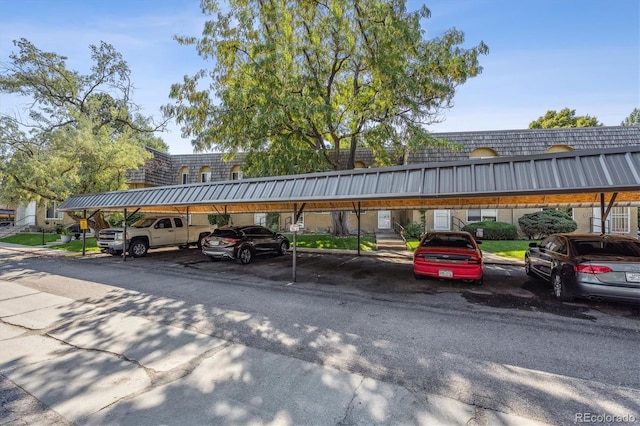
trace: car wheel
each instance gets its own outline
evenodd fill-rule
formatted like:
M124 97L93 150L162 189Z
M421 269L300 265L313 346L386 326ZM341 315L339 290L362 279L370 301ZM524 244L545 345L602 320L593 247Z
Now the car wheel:
M423 280L424 278L423 276L418 274L414 272L414 279L417 280Z
M534 277L535 275L532 271L530 261L528 257L526 257L525 260L525 273L529 276Z
M287 254L288 250L288 244L284 241L282 242L281 242L279 247L278 254L282 256Z
M551 278L551 283L552 281L554 295L558 300L568 302L573 301L574 297L569 294L566 284L563 280L560 274L556 272L553 272Z
M249 264L252 258L252 253L250 248L248 247L243 247L239 249L237 257L237 262L244 265Z
M484 277L482 277L478 280L475 280L473 283L478 286L480 286L484 284Z
M129 249L129 253L133 256L131 257L137 258L142 257L146 255L148 250L148 244L145 240L141 239L134 239L131 243Z

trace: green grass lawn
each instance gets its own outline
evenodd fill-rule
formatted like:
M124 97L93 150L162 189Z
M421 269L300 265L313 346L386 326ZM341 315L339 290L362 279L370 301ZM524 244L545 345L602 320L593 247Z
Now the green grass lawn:
M496 241L483 240L480 248L485 251L504 257L511 258L524 259L524 256L531 242L539 242L539 240L532 241L528 240L494 240Z
M19 234L0 239L3 242L28 246L43 246L43 234L28 234L24 234ZM74 252L82 252L82 239L77 240L73 240L69 243L63 244L52 245L46 246L52 249L64 250ZM101 250L96 245L95 238L86 238L86 252L97 251ZM44 233L44 239L45 243L55 242L60 240L60 235L53 233Z
M525 253L529 246L530 240L483 240L480 246L480 248L484 251L495 254L500 256L509 258L524 259ZM407 243L408 248L413 252L418 245L418 240L412 240ZM537 239L535 242L539 242Z
M39 246L43 245L43 236L45 243L52 242L59 240L60 236L56 234L45 233L44 235L40 233L36 234L34 233L32 234L18 234L7 237L0 239L0 241L8 243L30 246Z
M357 240L357 236L337 237L327 234L297 234L297 247L309 248L330 249L356 250L358 249ZM376 249L376 241L374 236L368 235L363 235L360 240L360 251L372 251ZM293 242L293 234L284 234L292 244Z
M82 238L77 240L73 240L69 243L55 245L50 247L50 248L63 250L80 253L82 252ZM100 248L96 246L96 238L86 238L85 252L96 252L100 251Z

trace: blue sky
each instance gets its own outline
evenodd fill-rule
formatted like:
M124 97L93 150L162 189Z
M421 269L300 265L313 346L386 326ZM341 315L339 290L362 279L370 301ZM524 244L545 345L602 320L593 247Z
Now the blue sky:
M445 122L429 127L432 132L514 129L521 129L550 109L559 110L566 107L576 110L577 114L595 116L606 126L619 125L640 103L640 0L449 0L415 1L406 2L411 10L425 3L432 13L431 18L422 23L428 37L436 37L451 26L465 32L467 46L475 45L482 40L490 47L489 55L480 58L485 72L459 88L453 109L447 112ZM169 102L169 86L207 65L191 47L180 46L172 39L172 35L200 35L205 17L200 11L199 0L0 0L0 61L6 63L13 48L12 40L25 37L42 50L55 52L68 57L67 66L85 74L90 64L89 45L104 41L113 45L129 64L136 89L133 100L141 106L143 114L160 117L159 107ZM168 143L172 154L192 153L191 141L181 138L179 127L172 123L169 133L159 135ZM1 114L11 114L25 103L3 95L0 104Z

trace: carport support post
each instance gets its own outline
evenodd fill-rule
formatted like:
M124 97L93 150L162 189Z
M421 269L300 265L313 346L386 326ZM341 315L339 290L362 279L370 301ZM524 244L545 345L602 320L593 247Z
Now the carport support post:
M292 253L293 259L292 278L292 282L296 283L296 265L297 253L296 249L297 245L297 223L295 223L293 227L293 249ZM297 218L297 203L294 203L294 210L293 219Z
M613 193L611 199L608 204L605 210L605 194L600 192L600 207L601 211L600 215L601 225L601 234L604 235L606 230L606 221L613 207L618 194L619 193Z
M601 234L604 235L606 230L605 229L606 225L605 206L605 202L604 193L600 193L600 209L601 229Z
M82 236L83 240L82 245L82 256L84 257L86 254L86 230L84 229L82 229ZM86 208L83 212L83 217L86 221L87 217L87 213Z
M358 201L357 218L358 227L357 244L358 246L357 251L359 257L361 255L360 251L361 235L360 237L361 231L361 203L362 202Z
M126 253L127 249L126 245L127 225L127 210L128 209L124 208L123 229L124 227L123 236L123 251L122 253L123 257L123 261L126 262Z

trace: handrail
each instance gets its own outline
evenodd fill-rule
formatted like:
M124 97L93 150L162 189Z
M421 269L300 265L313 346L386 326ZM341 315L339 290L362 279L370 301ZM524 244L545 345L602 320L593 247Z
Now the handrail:
M451 217L452 221L452 226L453 230L462 230L466 224L463 220L456 216L453 216Z
M405 229L401 224L396 221L394 221L394 232L398 233L406 244L407 242L406 238L405 237Z
M14 220L14 225L12 226L21 226L31 225L27 223L27 220L32 219L37 219L37 215L28 215L19 220L18 221ZM34 220L34 223L38 221Z

